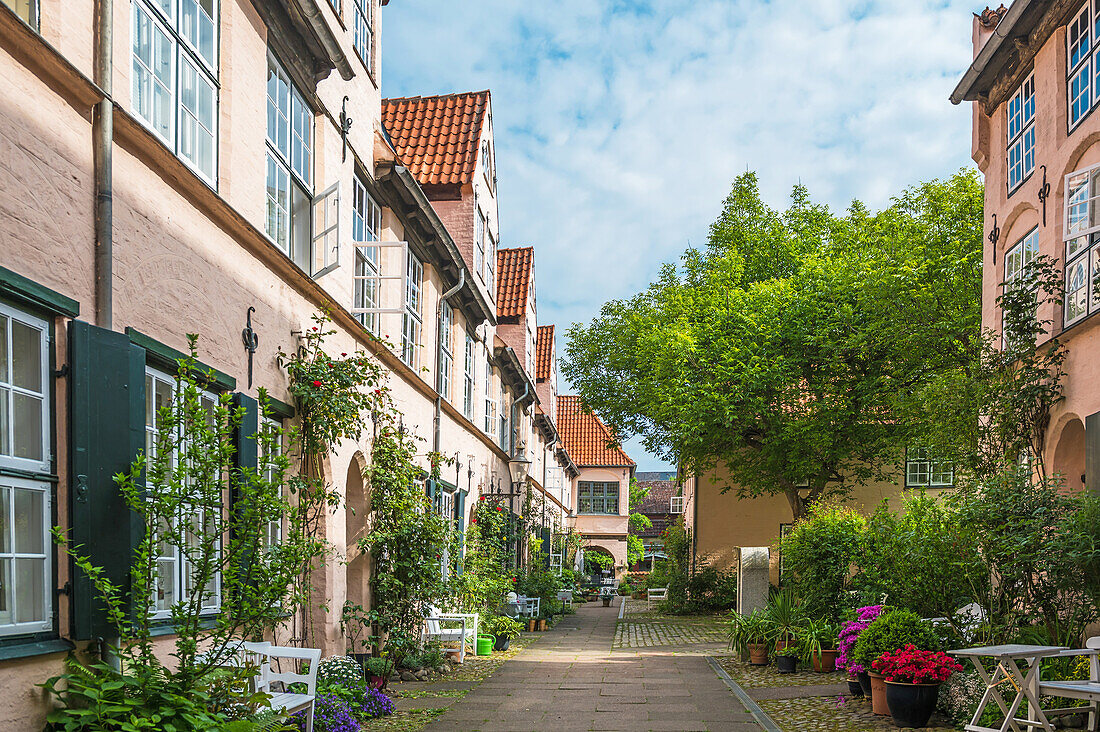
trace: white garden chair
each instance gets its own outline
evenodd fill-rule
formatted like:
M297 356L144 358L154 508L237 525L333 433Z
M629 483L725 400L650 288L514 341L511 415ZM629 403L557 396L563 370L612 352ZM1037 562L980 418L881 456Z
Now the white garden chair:
M458 643L459 663L464 663L467 642L471 645L472 650L476 655L476 647L479 619L477 613L457 613L443 612L433 607L429 616L425 618L425 625L424 634L426 638L439 640L441 644ZM455 649L444 649L448 652L455 653Z
M647 610L652 608L652 605L654 601L662 602L666 600L668 588L664 587L662 588L649 588L647 594Z
M1084 649L1075 649L1063 651L1053 657L1087 656L1089 661L1089 680L1038 680L1038 694L1087 701L1088 705L1081 707L1067 707L1043 710L1047 717L1063 716L1086 712L1089 716L1086 729L1097 732L1100 719L1100 647L1100 635L1087 639Z
M530 618L535 618L539 616L541 598L537 597L523 597L521 603L521 611L524 616Z
M285 647L268 645L255 651L266 657L259 676L258 689L271 695L269 703L272 708L280 710L289 715L302 711L306 711L306 722L304 732L312 732L313 728L317 673L321 653L320 649ZM302 683L306 684L306 693L296 693L288 691L290 684ZM282 670L277 662L282 659L293 661L293 670ZM305 674L298 671L301 661L308 662L308 669ZM282 683L282 691L276 691L271 688L273 683ZM273 659L277 663L272 666Z

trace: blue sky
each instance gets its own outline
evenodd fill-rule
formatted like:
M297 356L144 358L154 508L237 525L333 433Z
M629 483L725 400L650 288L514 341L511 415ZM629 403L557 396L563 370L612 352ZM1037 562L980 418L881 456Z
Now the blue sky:
M946 99L971 59L972 15L983 3L877 0L559 0L553 3L512 0L394 0L381 12L382 84L385 97L492 89L497 152L502 246L535 246L539 322L558 324L559 342L569 324L591 320L606 299L625 297L645 287L663 262L675 261L689 244L702 244L734 177L749 168L758 172L764 197L781 207L795 182L807 184L813 197L841 209L854 197L878 208L910 183L950 174L970 163L970 105L954 107ZM662 467L633 441L626 445L642 471Z

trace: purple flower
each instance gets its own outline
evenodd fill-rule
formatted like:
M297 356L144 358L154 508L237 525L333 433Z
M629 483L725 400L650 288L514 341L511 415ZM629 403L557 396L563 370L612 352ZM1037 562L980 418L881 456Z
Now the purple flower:
M382 692L372 687L369 687L362 702L362 709L365 715L369 718L391 715L394 711L394 706L392 700Z
M314 732L360 732L361 726L352 715L350 708L334 695L321 692L316 696L314 715ZM305 730L305 712L301 712L291 717L301 730Z
M856 612L857 620L846 622L839 633L839 637L837 663L853 674L857 674L867 670L860 665L849 662L849 657L861 632L865 629L881 614L883 609L882 605L860 607Z

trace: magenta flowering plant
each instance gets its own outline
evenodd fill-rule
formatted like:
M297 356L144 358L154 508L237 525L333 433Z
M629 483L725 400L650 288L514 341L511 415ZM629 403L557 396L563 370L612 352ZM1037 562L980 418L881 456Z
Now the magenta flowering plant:
M874 670L882 674L888 682L916 684L937 684L946 681L952 674L963 670L962 665L945 653L918 649L914 644L908 644L902 649L883 653L871 663Z
M839 634L837 663L839 667L846 668L851 675L861 673L867 670L861 664L853 663L850 657L860 634L864 630L882 613L884 605L863 606L856 610L856 620L845 622Z

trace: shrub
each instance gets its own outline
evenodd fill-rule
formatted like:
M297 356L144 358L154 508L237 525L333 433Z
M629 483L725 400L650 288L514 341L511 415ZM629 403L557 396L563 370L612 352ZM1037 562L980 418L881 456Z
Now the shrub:
M812 507L806 517L796 523L782 540L781 546L784 568L793 589L804 602L808 614L834 622L841 618L844 595L849 586L852 566L859 556L863 545L867 528L866 519L853 509L829 503L819 503Z
M866 670L864 666L857 663L852 659L853 652L860 635L876 619L881 615L884 606L878 605L859 607L855 612L855 619L845 622L839 634L837 665L853 673L860 673Z
M317 680L319 684L331 684L352 687L363 682L363 669L358 662L348 656L335 656L322 659L318 665Z
M929 623L910 611L894 609L883 613L870 624L859 636L852 654L852 661L869 670L873 662L886 652L892 652L911 644L921 650L940 650L940 640Z
M689 597L695 608L704 611L719 611L731 609L736 606L736 596L737 588L736 575L732 572L718 569L712 565L707 565L690 577L687 588Z
M516 637L522 632L523 626L520 622L505 616L497 616L487 621L484 625L485 631L497 636L502 636L511 639Z

